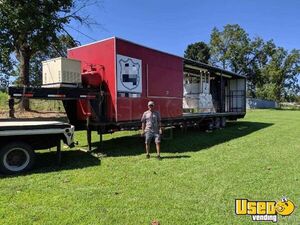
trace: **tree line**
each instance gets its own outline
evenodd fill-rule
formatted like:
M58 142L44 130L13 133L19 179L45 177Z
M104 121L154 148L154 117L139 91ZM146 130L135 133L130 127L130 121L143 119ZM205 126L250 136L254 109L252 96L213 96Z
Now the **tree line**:
M76 46L79 44L68 32L65 27L72 21L76 21L82 24L88 25L94 23L88 16L84 16L78 13L86 7L97 4L97 0L24 0L20 1L10 0L0 0L0 88L4 88L8 86L10 82L10 77L15 77L14 83L20 86L40 86L42 81L41 64L43 60L60 56L66 56L66 52L68 48ZM284 100L293 101L299 96L300 87L297 79L300 72L300 51L295 49L289 51L281 47L276 46L273 40L266 41L259 37L250 38L248 33L238 25L225 25L222 30L215 28L212 30L209 44L201 41L187 46L184 56L188 58L206 63L247 76L248 80L247 84L248 96L280 101ZM24 101L23 108L28 109L29 107L28 102Z
M300 74L300 50L296 49L289 50L276 46L273 40L266 41L259 37L250 38L249 34L238 24L229 24L224 26L222 30L215 28L212 30L209 43L201 41L188 45L184 53L184 57L222 68L240 74L247 76L247 95L250 97L279 101L294 101L299 100L300 88L300 84L298 79Z
M47 59L62 56L66 56L66 52L68 48L76 46L78 44L68 32L66 26L73 21L79 22L84 25L89 25L94 23L89 17L79 13L84 9L91 6L97 5L98 0L14 0L0 0L0 88L4 88L8 86L10 81L10 77L16 78L14 83L20 86L36 86L41 85L42 74L41 69L41 62ZM25 99L20 107L28 111L29 107L29 101Z

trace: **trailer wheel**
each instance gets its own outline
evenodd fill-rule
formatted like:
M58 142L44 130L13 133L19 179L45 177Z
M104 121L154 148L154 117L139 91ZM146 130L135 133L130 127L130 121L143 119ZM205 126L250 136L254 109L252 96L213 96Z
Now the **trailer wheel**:
M0 171L6 174L15 174L27 171L32 168L33 164L34 164L35 156L34 152L31 147L27 144L22 142L15 142L7 145L0 149Z
M221 121L219 117L216 117L214 121L214 127L217 129L219 129L221 125Z
M211 120L207 123L207 129L209 130L213 130L214 126L214 122L215 121Z
M221 127L224 127L222 128L226 127L227 118L226 117L222 117L221 120Z

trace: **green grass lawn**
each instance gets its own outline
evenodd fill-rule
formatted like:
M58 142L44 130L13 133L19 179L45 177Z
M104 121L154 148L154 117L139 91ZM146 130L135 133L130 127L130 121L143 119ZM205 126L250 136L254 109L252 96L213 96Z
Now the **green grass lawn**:
M247 198L251 200L279 200L285 195L298 206L300 205L300 111L276 110L257 110L248 112L246 118L234 123L229 123L227 128L207 133L191 129L185 135L178 131L166 131L162 147L163 161L158 161L153 157L147 161L143 152L143 140L134 132L122 132L104 136L103 151L107 156L99 159L77 150L63 151L63 166L57 167L54 162L55 152L38 153L37 166L30 174L14 177L2 177L0 181L0 224L6 225L27 224L55 224L60 225L69 224L138 225L149 224L154 219L160 220L161 225L204 224L262 224L257 222L252 222L250 216L235 216L235 198ZM291 217L279 217L279 224L300 224L300 209L296 208ZM81 146L85 146L84 132L77 132L76 136ZM97 141L96 134L92 140Z

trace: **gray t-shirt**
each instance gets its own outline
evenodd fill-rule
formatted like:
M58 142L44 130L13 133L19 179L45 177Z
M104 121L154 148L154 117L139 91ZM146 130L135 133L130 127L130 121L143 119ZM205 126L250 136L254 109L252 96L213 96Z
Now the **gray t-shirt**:
M146 132L151 131L149 132L159 133L159 125L161 120L160 113L156 111L152 111L148 110L144 112L142 117L141 120L142 123L145 123L145 130Z

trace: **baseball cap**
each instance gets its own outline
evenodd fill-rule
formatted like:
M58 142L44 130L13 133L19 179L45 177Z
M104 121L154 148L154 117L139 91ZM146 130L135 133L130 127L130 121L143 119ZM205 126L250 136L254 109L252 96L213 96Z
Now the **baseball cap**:
M149 101L148 104L148 106L153 105L154 105L154 102L153 101Z

